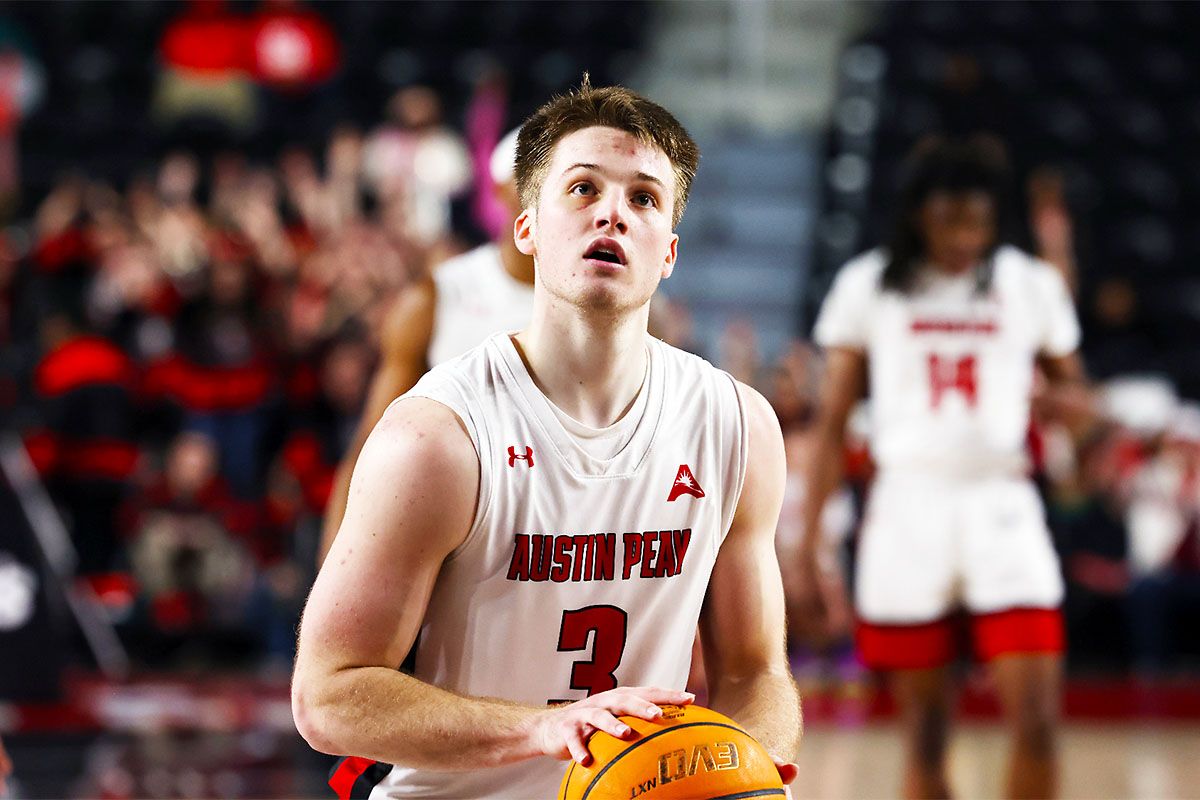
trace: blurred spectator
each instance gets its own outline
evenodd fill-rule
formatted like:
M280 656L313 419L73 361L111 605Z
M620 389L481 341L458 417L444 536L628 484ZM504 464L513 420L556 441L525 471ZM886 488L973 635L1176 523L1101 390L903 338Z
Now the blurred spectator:
M7 218L16 208L20 192L18 154L18 133L21 122L39 107L44 96L45 73L26 32L7 16L0 20L0 217Z
M187 418L189 426L207 433L219 444L222 471L240 497L253 497L260 491L266 460L265 439L268 423L268 403L276 400L278 380L272 365L272 353L264 343L264 321L258 313L254 274L245 252L236 242L226 240L214 251L204 292L181 308L176 323L176 350L153 365L147 377L147 396L174 402Z
M431 245L448 234L450 221L450 200L467 189L471 179L471 161L462 137L444 124L440 98L432 89L422 86L410 86L397 92L388 103L386 123L371 134L366 144L365 165L367 178L382 202L403 197L407 235L423 247Z
M372 362L371 354L364 343L354 338L346 338L332 345L324 360L320 376L320 392L306 408L294 409L292 431L282 450L282 457L285 468L300 488L307 510L314 515L322 513L328 501L337 464L353 439L366 395Z
M1144 371L1148 367L1147 354L1160 350L1149 320L1145 320L1137 288L1128 278L1115 276L1100 280L1090 292L1090 301L1083 316L1089 343L1088 347L1089 367L1096 376L1105 378L1124 373Z
M1128 511L1129 561L1132 581L1128 601L1130 635L1138 673L1150 677L1160 674L1186 653L1193 658L1200 656L1200 638L1193 633L1200 628L1200 404L1185 404L1176 415L1157 454L1135 475Z
M133 575L147 605L151 621L159 630L174 631L201 626L213 615L229 608L229 600L247 592L251 562L244 538L252 533L256 522L252 511L236 502L218 471L217 446L209 437L194 433L183 433L170 445L163 474L144 491L130 524L131 560ZM235 529L244 536L240 542L231 534Z
M490 66L477 83L465 114L465 132L476 176L486 176L496 171L492 164L496 148L505 134L508 108L507 76L499 66ZM506 232L511 214L493 190L490 180L476 179L472 201L475 222L491 240Z
M168 25L160 41L159 50L162 65L154 103L155 115L162 126L169 127L188 121L203 123L210 121L236 133L247 133L256 122L257 116L254 88L248 73L247 33L245 21L232 12L225 0L189 0L181 15Z
M281 550L269 518L254 504L235 499L218 471L216 442L200 433L182 433L169 447L164 471L142 493L127 519L130 540L129 559L142 610L135 622L149 638L149 651L171 658L173 645L187 644L179 654L185 658L219 659L226 642L235 642L240 656L262 654L287 661L300 589L294 569L280 563Z
M45 355L35 369L34 386L40 426L26 433L26 447L51 493L66 511L79 560L79 573L108 572L118 554L115 515L139 462L135 407L137 370L129 356L108 340L89 332L84 310L84 289L78 273L57 276L54 282L63 308L47 319L42 330Z
M1084 444L1079 450L1074 470L1053 470L1055 478L1048 505L1048 516L1057 537L1068 588L1064 608L1070 640L1069 654L1076 662L1100 661L1111 667L1121 667L1121 663L1114 663L1111 643L1124 632L1114 629L1113 621L1121 617L1124 598L1129 586L1129 572L1126 561L1127 543L1125 512L1129 468L1122 457L1127 442L1119 431L1109 431Z

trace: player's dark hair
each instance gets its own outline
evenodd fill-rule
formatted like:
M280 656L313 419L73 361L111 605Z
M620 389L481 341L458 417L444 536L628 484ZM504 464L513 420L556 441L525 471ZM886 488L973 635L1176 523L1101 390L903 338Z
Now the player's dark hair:
M1004 239L1008 228L1007 211L1008 164L1003 145L993 137L978 136L962 141L954 141L935 137L919 142L903 166L891 236L887 244L888 261L882 275L882 288L903 293L911 290L914 277L926 253L926 245L918 223L920 209L932 194L939 192L959 195L978 192L986 194L991 200L994 211L997 235L987 250L977 273L977 288L984 292L990 287L993 255Z
M699 149L695 142L675 117L662 107L628 89L618 86L593 88L586 72L579 88L567 94L556 96L540 108L522 125L518 136L515 163L515 178L522 206L528 208L535 206L556 144L563 137L578 130L595 126L611 127L630 133L643 142L660 148L671 162L675 179L675 199L672 214L672 226L679 224L698 167Z

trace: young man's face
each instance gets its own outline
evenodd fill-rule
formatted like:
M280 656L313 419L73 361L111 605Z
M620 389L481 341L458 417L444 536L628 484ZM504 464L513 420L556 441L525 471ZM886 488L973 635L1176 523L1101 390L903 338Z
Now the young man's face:
M957 193L934 191L925 201L918 213L918 224L925 242L926 255L934 264L951 273L961 273L975 266L993 244L997 235L996 222L996 210L990 196L982 191Z
M678 237L672 232L672 214L675 198L674 172L666 153L621 130L599 126L582 129L565 136L556 144L535 209L528 209L515 221L517 248L536 258L538 281L553 296L584 309L617 313L646 305L661 279L669 277L676 257Z

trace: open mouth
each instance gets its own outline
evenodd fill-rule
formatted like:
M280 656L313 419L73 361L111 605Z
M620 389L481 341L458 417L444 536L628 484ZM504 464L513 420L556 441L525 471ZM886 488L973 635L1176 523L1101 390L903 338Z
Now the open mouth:
M593 244L584 255L585 259L601 261L616 265L625 265L625 257L622 249L619 244L610 240L602 240Z

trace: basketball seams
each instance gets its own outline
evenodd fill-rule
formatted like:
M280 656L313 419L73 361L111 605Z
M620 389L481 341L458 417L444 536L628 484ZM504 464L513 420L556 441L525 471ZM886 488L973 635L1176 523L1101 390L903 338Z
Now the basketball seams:
M562 785L559 800L567 800L567 792L570 787L573 774L579 763L572 760L572 762L566 778Z
M746 798L777 796L786 796L786 789L768 789L754 790L723 795L710 798L706 800L742 800Z
M696 721L698 722L682 723L668 727L647 736L632 743L607 763L593 778L581 796L579 800L588 800L590 793L607 771L625 756L637 748L654 739L670 733L688 728L707 726L725 728L736 731L744 735L749 736L743 729L731 724L709 721Z

